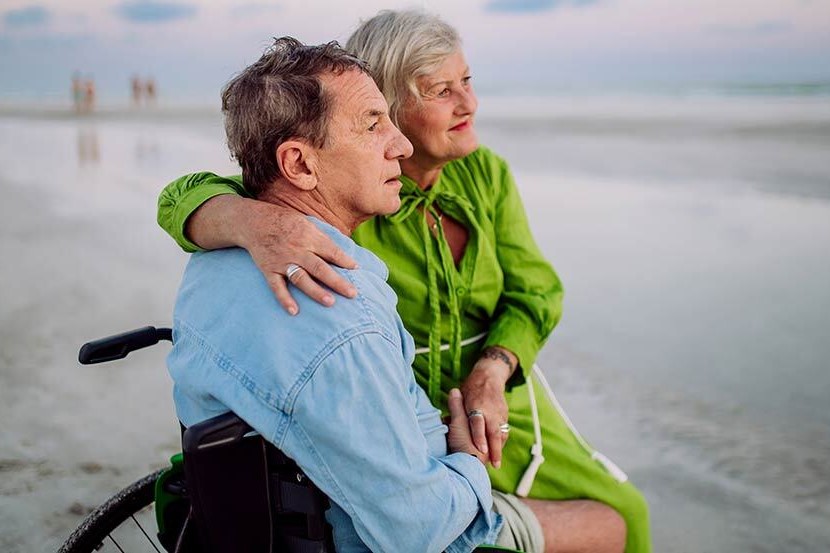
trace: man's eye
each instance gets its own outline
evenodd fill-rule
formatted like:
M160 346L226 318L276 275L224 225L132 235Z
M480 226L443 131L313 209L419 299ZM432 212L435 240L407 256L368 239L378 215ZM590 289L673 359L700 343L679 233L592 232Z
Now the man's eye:
M379 122L376 122L372 124L368 129L370 132L373 132L378 129L377 128L379 124Z

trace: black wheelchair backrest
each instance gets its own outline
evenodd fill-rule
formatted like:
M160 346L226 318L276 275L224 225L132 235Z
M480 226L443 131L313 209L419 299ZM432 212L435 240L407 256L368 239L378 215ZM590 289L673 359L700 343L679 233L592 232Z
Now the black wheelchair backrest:
M306 476L293 461L274 446L252 431L251 426L230 412L188 427L183 434L184 469L191 505L191 514L202 551L216 553L247 551L256 552L327 553L334 551L330 528L323 517L329 500Z

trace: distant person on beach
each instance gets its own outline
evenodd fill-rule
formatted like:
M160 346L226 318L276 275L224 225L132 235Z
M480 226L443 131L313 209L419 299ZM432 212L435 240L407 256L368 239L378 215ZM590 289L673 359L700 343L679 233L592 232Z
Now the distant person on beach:
M621 551L643 553L651 550L648 507L641 494L614 463L590 447L571 426L534 361L561 316L563 290L559 279L534 242L511 171L504 160L478 142L474 126L477 101L457 31L436 17L416 11L384 11L358 26L345 48L368 62L375 80L388 101L393 119L414 146L414 156L402 161L402 206L396 213L372 219L355 230L354 240L380 257L390 269L389 282L398 295L398 311L418 346L413 366L416 380L434 404L446 411L449 390L460 385L474 441L493 466L488 471L494 489L521 496L542 523L546 545L553 550ZM160 195L158 221L187 251L237 246L248 248L283 307L294 314L299 308L289 292L288 282L323 305L334 305L334 298L320 283L349 298L357 292L326 261L351 269L354 261L303 218L283 208L255 200L244 178L199 173L183 177L170 184Z
M488 458L474 446L459 390L449 392L451 422L448 429L415 380L410 367L416 350L395 309L395 294L385 281L389 271L380 259L348 238L359 224L374 216L394 213L400 206L400 160L411 156L413 147L390 120L387 103L362 62L336 45L306 46L286 36L224 87L222 101L228 147L241 166L246 183L258 199L309 222L360 263L360 269L337 271L362 293L327 309L304 296L302 314L294 319L279 307L248 251L236 248L196 254L190 259L179 291L174 316L174 345L168 359L178 417L188 426L231 409L294 460L332 501L327 515L337 552L467 552L481 544L497 544L530 552L542 551L541 529L531 510L506 494L492 492L484 464ZM289 276L302 269L292 265Z
M83 109L85 90L83 82L82 82L80 73L77 71L73 73L71 81L71 95L73 104L73 108L76 113L80 113Z
M137 107L141 105L143 86L140 78L135 74L131 79L131 96L133 105Z
M155 105L156 101L156 93L157 95L156 83L153 77L148 77L145 83L145 87L146 103L149 106Z
M94 79L90 76L83 82L83 107L82 111L86 113L91 113L94 111L96 102L96 88Z

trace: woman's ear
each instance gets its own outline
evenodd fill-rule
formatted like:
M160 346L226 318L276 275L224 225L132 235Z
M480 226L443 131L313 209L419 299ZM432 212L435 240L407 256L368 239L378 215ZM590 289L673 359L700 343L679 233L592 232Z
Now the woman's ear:
M313 190L317 185L317 177L314 160L314 150L305 141L295 140L289 140L280 144L276 150L276 158L281 174L293 185L305 191Z

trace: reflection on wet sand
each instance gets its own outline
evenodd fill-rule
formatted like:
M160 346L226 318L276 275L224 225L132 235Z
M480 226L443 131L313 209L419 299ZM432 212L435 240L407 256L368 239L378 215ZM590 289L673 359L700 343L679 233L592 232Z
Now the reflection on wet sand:
M156 162L159 158L160 149L158 141L156 137L152 135L148 136L140 132L136 137L134 152L136 164L140 166L143 165Z
M89 126L79 126L77 134L77 143L78 161L80 166L89 165L97 165L100 160L100 152L98 134L96 128Z
M88 124L80 124L77 129L77 157L79 166L94 166L101 164L101 150L99 133L96 127ZM151 166L160 159L160 149L158 137L152 133L140 132L133 135L133 157L137 166Z

